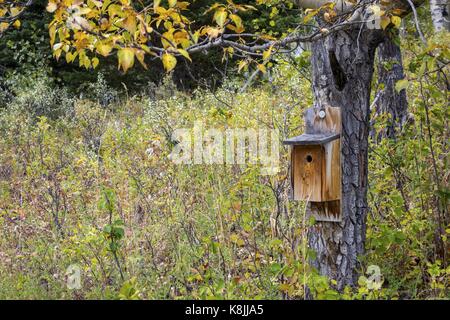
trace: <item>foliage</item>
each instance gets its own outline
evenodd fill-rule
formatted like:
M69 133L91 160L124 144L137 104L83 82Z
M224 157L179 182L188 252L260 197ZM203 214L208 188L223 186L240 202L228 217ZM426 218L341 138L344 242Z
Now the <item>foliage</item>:
M385 264L392 267L383 269L385 280L392 288L401 289L400 297L409 298L413 296L441 298L445 296L443 288L448 285L448 254L447 250L449 226L448 207L449 182L448 169L449 142L448 120L450 116L448 106L449 97L439 69L441 62L449 59L448 41L443 39L449 34L438 34L429 38L428 48L419 47L416 42L406 41L406 45L413 45L405 56L405 68L408 74L403 82L408 94L410 118L408 123L393 140L386 139L372 146L370 173L373 180L370 192L372 217L369 221L368 240L368 249L374 263L380 265ZM387 114L375 120L375 130L382 132L390 120ZM434 291L430 288L425 289L420 286L426 281L432 287L436 285L443 289ZM430 274L431 266L436 270L435 275L440 274L439 284L434 284L435 278Z
M149 299L261 299L303 299L307 296L319 299L448 299L450 271L447 246L450 229L448 214L448 84L446 77L449 57L447 32L430 36L426 46L419 45L413 36L416 29L414 20L404 20L407 37L402 39L406 76L395 88L407 91L411 117L393 139L371 141L369 205L366 250L357 287L336 292L334 282L321 275L308 262L316 254L307 248L306 233L314 221L305 218L305 204L288 201L288 149L280 149L280 173L266 176L257 165L175 165L169 156L177 142L170 136L176 128L191 128L199 118L207 128L268 128L280 131L280 141L303 131L302 111L312 104L309 63L310 52L274 58L277 41L296 31L300 12L306 26L311 18L323 19L331 30L340 18L332 4L302 12L281 0L255 0L255 10L243 1L217 3L207 0L195 2L155 1L152 5L123 1L50 1L47 7L54 17L36 18L43 6L16 15L21 8L2 10L13 2L2 3L0 17L9 23L0 27L2 76L0 104L0 298ZM265 46L252 52L256 58L240 55L246 39L230 42L219 55L193 55L201 44L223 47L219 40L245 33ZM232 61L247 79L222 71L219 86L204 89L205 77L196 78L191 72L212 73L205 65L223 58L225 67ZM166 71L179 72L182 60L194 68L180 71L179 84L189 77L201 85L193 91L179 91L169 75L157 85L149 82L156 73L158 82L164 72L148 59L161 60ZM400 26L401 12L379 10L383 29ZM82 288L67 288L67 267L77 265L82 271ZM373 119L375 135L382 133L391 119L382 113ZM254 77L248 74L251 63L262 76L257 86L250 87ZM122 71L130 70L128 80L110 68L116 59ZM60 61L55 62L45 44L50 39L53 53ZM76 61L87 73L64 63ZM50 35L40 32L48 22ZM432 34L425 23L425 34ZM329 33L325 27L318 34Z
M117 53L118 68L126 72L138 62L144 69L148 69L146 59L159 59L167 72L173 70L181 58L192 62L191 54L210 51L217 47L223 49L223 60L239 58L239 70L247 69L250 64L265 73L272 54L291 49L291 44L299 45L300 42L310 42L358 19L366 21L366 16L379 18L381 29L387 29L393 27L399 28L402 20L401 16L407 12L402 6L387 0L379 4L363 5L363 8L352 7L343 14L334 2L318 2L314 9L294 10L293 2L280 0L274 1L258 0L250 4L245 1L234 2L230 0L218 2L202 1L205 6L195 6L195 2L171 0L164 1L158 0L151 3L126 0L49 0L46 10L54 16L48 27L49 35L54 57L59 58L64 55L67 64L78 60L78 65L87 69L94 69L100 64L100 58L105 58ZM19 1L5 4L0 16L11 15L17 27L21 24L17 18ZM318 28L308 23L314 16L324 21L325 26ZM0 31L2 35L12 22L7 21ZM210 17L208 22L201 16ZM303 15L303 23L298 19Z
M347 288L341 294L334 290L332 282L317 273L307 262L314 254L306 248L306 230L312 222L305 219L303 203L288 202L287 149L281 149L281 171L275 176L265 176L256 165L204 166L186 166L173 164L168 157L172 149L171 132L176 128L191 127L196 119L204 119L204 127L264 127L280 129L281 139L299 133L303 125L300 111L311 103L309 84L293 67L281 62L271 73L271 81L241 93L242 82L230 79L217 91L197 90L191 94L179 92L168 79L150 96L134 96L113 100L106 109L97 100L75 99L71 109L58 118L34 117L16 99L17 108L9 108L1 112L0 167L0 272L2 283L0 294L1 298L150 299L177 299L304 298L307 291L318 299L448 298L448 269L435 250L435 233L437 221L433 217L437 192L433 179L427 132L416 129L426 118L416 79L407 89L416 120L400 134L395 144L387 140L372 146L370 200L371 212L368 223L368 254L363 261L365 274L358 288ZM439 172L447 172L444 145L448 132L441 134L448 116L434 117L430 132ZM66 288L65 271L72 263L80 266L82 273L82 289L72 290ZM435 95L432 113L445 113L445 97ZM371 282L372 264L380 267L382 282ZM401 191L397 187L397 178L406 175ZM377 118L377 128L382 128L385 117ZM30 86L39 88L39 80Z

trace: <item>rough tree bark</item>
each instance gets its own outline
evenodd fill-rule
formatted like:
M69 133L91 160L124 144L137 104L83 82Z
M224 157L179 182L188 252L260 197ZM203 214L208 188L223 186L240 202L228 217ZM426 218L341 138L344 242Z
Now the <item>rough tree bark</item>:
M381 30L367 28L362 25L336 32L323 39L316 41L312 46L313 89L315 97L315 109L328 106L341 108L342 127L341 138L341 170L342 178L341 211L342 221L338 223L334 222L318 222L308 230L308 246L317 253L311 264L323 275L335 280L337 289L341 290L347 285L352 286L356 284L360 268L358 256L364 253L367 211L368 165L368 139L370 127L370 93L373 74L375 51L378 45L385 40L385 36ZM413 6L421 5L425 0L397 0L385 2L386 10L396 9L402 11L402 17L410 13ZM295 0L301 8L317 8L327 0ZM338 11L345 12L354 5L353 1L334 0ZM360 14L364 11L356 10L350 20L356 15L356 20L365 18ZM364 0L357 4L372 3Z
M404 74L401 51L400 47L394 43L392 39L388 37L385 37L383 42L381 42L377 50L378 62L377 66L378 74L378 82L383 88L380 92L375 105L375 114L389 113L391 117L390 122L385 129L382 136L394 139L396 131L401 130L408 118L408 106L406 94L406 90L396 91L395 86L398 81L404 78Z
M340 290L347 285L352 286L356 284L359 270L358 256L364 253L364 246L366 229L367 203L368 144L370 107L370 95L374 64L375 51L379 43L384 39L380 31L364 29L362 31L358 29L338 32L314 43L312 48L313 89L315 97L315 109L326 105L342 108L341 160L342 186L341 210L342 222L317 222L308 232L309 247L316 252L316 257L312 263L321 274L337 281L337 289Z
M449 18L450 10L450 5L447 0L430 0L430 8L433 25L436 31L450 30L450 22Z

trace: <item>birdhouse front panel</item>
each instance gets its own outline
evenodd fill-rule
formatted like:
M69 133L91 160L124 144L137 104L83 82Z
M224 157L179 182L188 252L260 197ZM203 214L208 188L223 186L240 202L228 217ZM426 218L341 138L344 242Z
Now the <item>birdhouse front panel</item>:
M314 144L309 144L292 145L292 160L291 175L293 196L293 200L303 200L313 202L318 202L339 200L341 195L340 152L340 139L335 139L327 142L328 137L318 141ZM311 136L303 135L295 138L297 144L300 140L303 144L307 138L309 143Z
M319 145L308 145L304 146L294 146L292 152L292 163L293 195L295 200L322 201L322 175L324 164L324 158L323 160L324 152L323 147Z

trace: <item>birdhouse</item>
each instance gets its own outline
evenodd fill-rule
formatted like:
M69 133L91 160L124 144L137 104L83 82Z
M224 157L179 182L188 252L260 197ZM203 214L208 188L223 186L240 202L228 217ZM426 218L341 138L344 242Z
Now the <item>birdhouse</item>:
M322 109L308 109L305 114L306 129L306 133L296 137L285 140L283 144L291 146L291 196L292 200L308 201L309 205L309 212L319 221L340 221L341 176L340 151L340 108L327 107Z
M297 137L286 140L284 143L292 146L291 155L291 176L293 196L293 200L306 200L316 202L320 202L336 200L340 200L340 157L339 134L304 134Z

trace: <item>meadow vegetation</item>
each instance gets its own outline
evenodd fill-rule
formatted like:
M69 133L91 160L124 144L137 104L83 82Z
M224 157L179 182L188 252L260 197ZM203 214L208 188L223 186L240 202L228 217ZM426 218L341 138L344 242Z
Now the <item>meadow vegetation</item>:
M243 299L303 299L307 287L316 299L398 299L449 298L448 285L449 277L448 252L442 251L442 242L447 243L450 229L439 214L448 201L448 95L438 85L437 74L427 82L418 77L413 67L408 69L409 85L407 89L411 119L395 139L373 139L371 143L369 176L370 190L366 249L358 287L338 293L328 279L317 274L307 261L315 254L306 248L306 229L315 222L305 217L305 203L289 201L288 148L280 147L280 171L275 175L264 175L258 165L176 165L169 159L174 143L170 134L177 128L191 128L195 121L202 120L206 128L267 128L280 130L280 140L303 132L302 111L312 104L307 64L296 68L281 61L258 85L241 90L244 80L232 77L216 90L197 89L189 92L177 90L169 77L139 94L110 88L100 73L97 81L83 89L84 95L75 95L53 81L41 67L7 76L10 89L2 89L0 111L0 299ZM80 266L82 273L82 289L72 291L66 286L67 268L74 264ZM386 126L388 115L378 115L374 120L374 138ZM372 270L377 265L382 273L381 283L370 281Z

